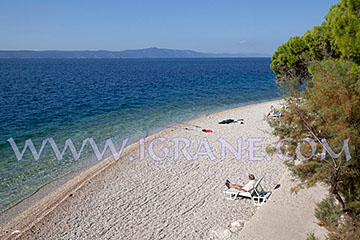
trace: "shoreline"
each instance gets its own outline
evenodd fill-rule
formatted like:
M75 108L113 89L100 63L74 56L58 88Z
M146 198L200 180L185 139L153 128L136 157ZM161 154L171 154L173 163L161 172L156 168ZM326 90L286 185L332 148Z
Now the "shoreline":
M0 222L10 222L8 220L16 217L35 205L45 197L50 194L57 191L56 189L60 187L67 182L85 172L99 163L100 162L91 163L88 161L90 163L85 163L82 167L74 169L66 173L51 180L50 182L46 183L38 189L33 193L10 206L0 213ZM200 115L193 118L185 119L183 122L177 121L169 123L162 127L150 128L150 129L136 135L142 135L146 138L163 131L167 129L173 128L179 125L186 124L191 121L206 117L207 116L213 114L218 114L223 112L230 111L234 109L266 103L277 102L281 98L269 100L251 101L242 105L232 108L223 109L218 111L216 110L206 113ZM128 146L126 146L126 149L135 144L139 141L140 137L133 140L134 141L129 141ZM109 156L99 162L108 160L106 158L112 158L112 156Z
M32 228L43 219L57 210L60 205L68 200L71 201L71 198L80 191L86 191L86 186L89 182L98 181L106 176L106 171L111 172L111 166L117 165L117 167L133 164L125 159L132 153L134 152L139 148L137 142L135 142L125 148L125 150L122 154L121 160L117 162L110 157L96 164L73 178L68 180L62 186L43 198L33 206L1 226L1 237L8 237L13 229L19 230L23 233ZM275 100L255 104L242 106L237 108L227 109L217 112L204 115L184 122L152 134L145 139L147 143L158 136L166 135L170 133L194 122L203 121L220 115L223 117L237 111L243 112L252 108L258 108L267 109L272 104L279 103L281 100ZM262 115L266 115L265 111ZM249 212L255 211L254 209Z

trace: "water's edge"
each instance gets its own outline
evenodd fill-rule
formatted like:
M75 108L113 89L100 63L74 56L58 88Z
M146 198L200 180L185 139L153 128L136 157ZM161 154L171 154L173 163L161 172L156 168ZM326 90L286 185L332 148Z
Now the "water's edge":
M21 199L17 202L9 206L0 213L0 223L6 223L10 221L32 207L39 202L45 197L57 191L62 185L85 172L89 169L106 160L106 158L100 162L95 163L82 166L81 168L74 169L70 171L51 180L38 188L37 190ZM181 122L175 122L169 123L164 126L152 129L147 129L145 133L146 137L150 137L165 130L175 127L182 124L186 124L187 122L202 118L211 114L216 114L234 109L265 103L269 103L270 104L275 101L282 99L279 98L266 99L268 100L253 101L241 104L235 107L227 108L221 110L208 112L204 114L201 114L190 119L187 119ZM129 142L126 148L134 146L141 137L138 137Z

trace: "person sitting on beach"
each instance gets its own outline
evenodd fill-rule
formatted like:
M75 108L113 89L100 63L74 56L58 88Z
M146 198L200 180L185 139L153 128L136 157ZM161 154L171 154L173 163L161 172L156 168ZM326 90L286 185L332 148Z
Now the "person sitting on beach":
M268 116L272 115L270 116L276 116L275 113L275 108L272 104L270 107L270 110L268 114L266 115Z
M229 188L233 188L238 190L241 191L248 192L252 190L254 188L255 184L255 176L253 174L249 174L249 182L244 186L233 184L229 182L231 181L227 180L226 181L225 185Z

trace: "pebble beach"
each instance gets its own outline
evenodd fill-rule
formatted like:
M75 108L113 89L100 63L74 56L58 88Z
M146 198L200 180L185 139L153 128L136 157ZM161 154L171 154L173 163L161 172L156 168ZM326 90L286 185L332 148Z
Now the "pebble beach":
M63 184L60 188L43 198L35 205L13 218L1 223L1 239L241 239L248 239L244 236L250 232L252 219L267 219L260 210L264 208L281 207L286 212L286 204L281 205L282 199L288 200L293 197L290 193L289 185L290 179L288 171L282 161L274 156L268 156L265 149L276 144L277 138L271 135L271 130L265 119L271 105L281 104L278 100L223 111L206 115L196 119L182 123L147 137L143 143L136 142L126 147L119 161L109 158L104 160ZM250 199L226 200L223 193L226 188L224 183L228 178L231 182L242 184L247 182L247 176L251 173L258 178L264 176L262 183L264 189L273 192L267 203L260 207L254 205ZM313 216L315 202L321 200L324 190L317 198L302 202L305 206L292 207L288 212L289 216L297 211L304 211L309 213L303 221L310 223L305 226L298 226L300 234L292 239L303 239L307 232L317 229ZM241 138L241 159L228 151L224 160L220 139L224 139L236 148ZM256 156L249 156L249 138L262 138L253 145L262 148L255 151ZM229 124L218 124L225 119L243 119ZM185 142L178 139L187 138L191 144L187 147ZM273 186L282 183L279 189L273 191ZM254 161L263 155L269 157ZM207 145L213 154L208 154ZM283 232L288 230L278 227ZM192 157L190 162L187 153ZM261 233L257 238L262 239ZM145 151L141 152L143 146Z

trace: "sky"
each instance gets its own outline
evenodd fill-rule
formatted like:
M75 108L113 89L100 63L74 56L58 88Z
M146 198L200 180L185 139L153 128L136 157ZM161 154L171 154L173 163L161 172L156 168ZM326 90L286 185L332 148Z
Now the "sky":
M176 49L188 49L201 52L216 53L257 53L271 56L278 46L294 35L303 35L305 31L322 22L331 5L336 4L336 0L203 0L150 0L144 1L132 0L0 0L0 50L115 50L136 49L154 47Z

